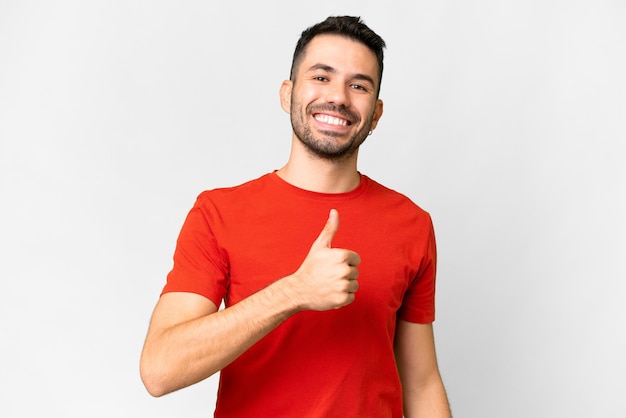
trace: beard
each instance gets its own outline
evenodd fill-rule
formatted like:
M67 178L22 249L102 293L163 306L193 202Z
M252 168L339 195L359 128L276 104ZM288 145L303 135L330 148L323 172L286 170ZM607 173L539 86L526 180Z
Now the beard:
M302 105L292 97L291 113L290 111L292 128L295 135L311 154L319 158L335 162L343 161L351 157L358 149L368 136L372 123L373 115L363 124L362 128L352 134L352 135L346 142L340 142L334 139L345 135L331 130L325 131L321 131L316 135L313 133L312 128L308 120L314 113L326 111L334 112L339 114L350 120L352 124L358 125L361 119L358 115L342 106L337 106L332 104L316 105L308 105L304 112Z

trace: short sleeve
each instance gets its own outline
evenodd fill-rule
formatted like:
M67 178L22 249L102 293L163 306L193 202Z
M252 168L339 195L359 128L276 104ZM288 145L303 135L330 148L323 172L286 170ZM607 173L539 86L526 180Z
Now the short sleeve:
M215 216L214 209L209 200L201 194L188 214L178 237L173 259L174 265L167 277L167 282L161 294L172 292L186 292L195 293L206 297L219 306L226 292L228 285L228 264L227 259L214 234L211 223L220 217Z
M398 318L407 321L417 323L432 323L435 319L435 290L437 255L435 237L431 221L428 226L428 234L426 244L422 245L423 251L421 258L421 262L417 273L411 282L404 296L401 308L398 312Z

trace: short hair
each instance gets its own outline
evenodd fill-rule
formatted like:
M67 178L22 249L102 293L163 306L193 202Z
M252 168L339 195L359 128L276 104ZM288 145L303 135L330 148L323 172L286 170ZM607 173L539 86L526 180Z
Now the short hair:
M377 59L379 68L379 80L378 91L380 91L380 85L382 81L383 65L384 54L383 51L386 46L385 41L365 24L360 17L344 16L330 16L327 19L308 28L303 31L294 51L290 73L290 79L295 81L295 74L302 58L308 45L315 36L327 34L343 36L361 43L370 49L375 55Z

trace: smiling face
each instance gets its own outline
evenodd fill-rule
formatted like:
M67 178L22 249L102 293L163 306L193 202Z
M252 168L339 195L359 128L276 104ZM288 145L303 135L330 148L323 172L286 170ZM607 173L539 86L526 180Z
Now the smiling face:
M382 113L382 101L377 99L379 68L376 56L369 48L361 43L339 35L318 35L308 44L292 81L285 81L281 87L281 103L284 110L290 113L292 126L294 134L310 153L318 157L330 160L341 161L352 157L366 138L370 130L374 129Z

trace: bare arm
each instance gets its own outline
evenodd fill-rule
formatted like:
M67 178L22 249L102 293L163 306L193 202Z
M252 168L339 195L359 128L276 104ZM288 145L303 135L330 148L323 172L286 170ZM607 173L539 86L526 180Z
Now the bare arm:
M145 386L153 396L160 396L203 380L226 366L290 316L302 310L325 310L344 306L354 301L354 293L358 288L356 267L360 262L359 256L352 251L330 248L332 239L337 230L339 220L337 212L332 210L328 221L298 271L276 282L225 310L219 311L214 303L200 295L188 293L169 293L161 296L153 314L140 361L140 373Z
M432 324L419 324L398 320L396 332L396 358L403 388L404 414L405 418L450 418L451 414L444 386L440 375L436 356Z

